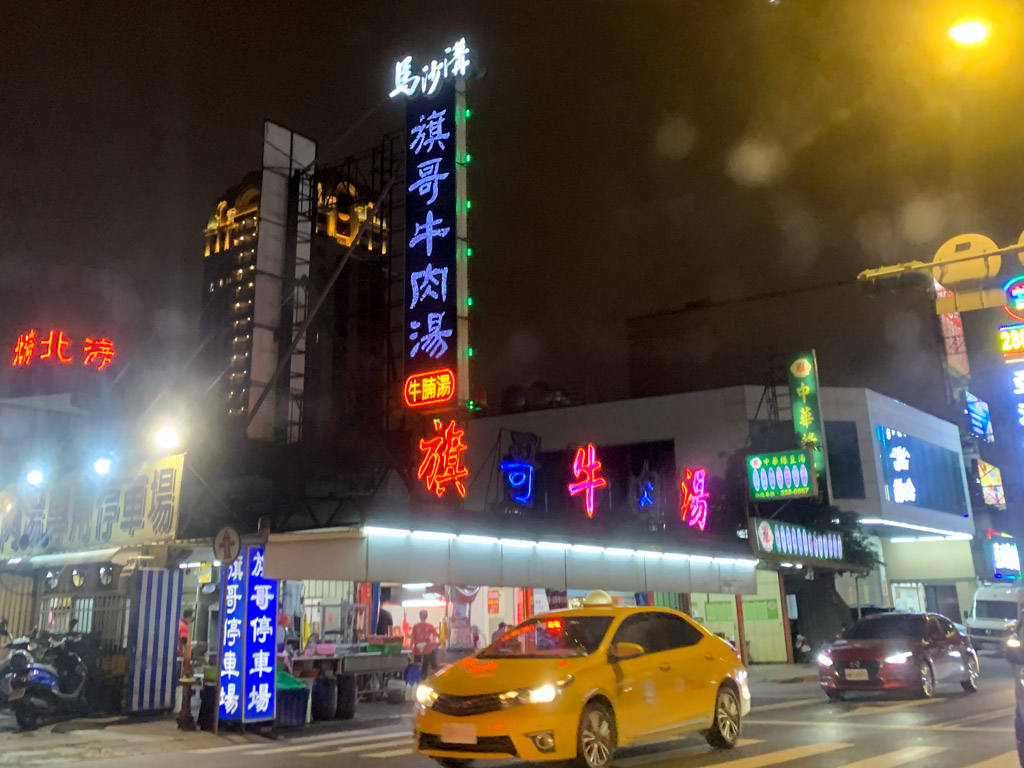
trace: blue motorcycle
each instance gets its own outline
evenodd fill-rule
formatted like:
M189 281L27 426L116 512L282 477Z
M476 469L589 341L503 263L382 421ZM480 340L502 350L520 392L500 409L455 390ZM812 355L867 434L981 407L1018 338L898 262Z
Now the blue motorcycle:
M47 649L39 662L29 662L26 658L9 668L9 701L20 730L34 730L43 722L86 714L85 690L88 677L88 669L79 655L69 647L74 642L68 636Z
M35 649L35 645L30 637L23 637L12 639L7 628L7 618L0 617L0 638L6 638L8 641L5 647L6 657L0 660L0 710L7 705L10 692L11 668L25 668L33 661L31 653Z

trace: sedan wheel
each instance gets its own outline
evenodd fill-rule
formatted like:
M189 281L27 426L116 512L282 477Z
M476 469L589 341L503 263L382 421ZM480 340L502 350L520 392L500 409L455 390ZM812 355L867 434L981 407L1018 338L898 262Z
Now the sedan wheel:
M979 671L979 664L976 656L972 655L968 657L967 668L967 678L961 682L962 687L967 693L972 693L978 691Z
M926 662L921 662L920 671L920 679L918 689L918 694L923 698L931 698L934 694L935 683L934 679L934 675L930 665Z
M610 712L600 703L594 702L585 708L580 722L576 763L583 768L602 768L610 763L616 748L616 739L615 726Z
M739 737L741 725L740 706L738 697L732 689L727 687L722 687L719 691L716 700L713 725L705 734L705 738L710 745L719 749L730 749L736 746Z

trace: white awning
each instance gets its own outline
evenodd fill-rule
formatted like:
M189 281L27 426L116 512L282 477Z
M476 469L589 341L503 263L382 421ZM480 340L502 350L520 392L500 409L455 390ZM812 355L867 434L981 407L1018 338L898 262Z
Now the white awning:
M9 559L2 563L2 568L21 570L36 568L61 568L67 565L81 565L103 563L126 564L135 550L116 548L28 556L23 558L15 557Z

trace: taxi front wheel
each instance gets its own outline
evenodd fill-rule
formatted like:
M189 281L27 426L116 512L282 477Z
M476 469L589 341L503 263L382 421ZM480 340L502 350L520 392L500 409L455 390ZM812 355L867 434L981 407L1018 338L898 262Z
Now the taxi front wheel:
M706 741L713 747L720 749L730 749L736 746L739 737L741 725L740 706L738 696L731 687L723 686L719 689L716 699L714 714L711 728L705 732Z
M577 756L573 764L578 768L603 768L611 762L617 743L617 736L614 718L610 710L600 702L592 701L584 708L579 725L577 743Z
M471 760L461 758L439 757L431 758L444 768L466 768L471 764Z

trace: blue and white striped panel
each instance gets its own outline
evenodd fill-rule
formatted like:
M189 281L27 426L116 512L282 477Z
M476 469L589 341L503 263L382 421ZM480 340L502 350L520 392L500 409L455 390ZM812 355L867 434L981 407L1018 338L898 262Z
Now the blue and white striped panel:
M129 660L129 682L128 712L140 712L173 709L175 693L176 649L182 592L183 574L181 570L141 569L137 573L137 588L131 613Z

